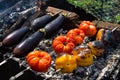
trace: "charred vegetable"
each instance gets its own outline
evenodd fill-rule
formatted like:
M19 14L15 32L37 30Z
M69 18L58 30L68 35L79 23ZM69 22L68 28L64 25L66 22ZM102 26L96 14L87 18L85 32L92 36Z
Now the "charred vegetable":
M14 49L13 53L16 55L21 55L27 53L31 51L36 47L39 42L45 35L51 33L55 33L53 32L57 30L61 27L60 26L62 23L65 17L61 15L59 15L56 19L47 24L44 29L41 29L33 34L29 37L17 45ZM54 23L56 20L57 22L54 24Z
M29 31L28 27L23 27L21 28L17 30L16 30L4 38L2 42L3 44L3 46L10 46L15 44L19 42L20 42L20 41L25 34Z
M114 40L113 36L113 32L110 30L100 29L97 34L96 39L97 40L102 42L106 45L112 44L110 43Z
M93 55L97 56L101 56L103 53L105 49L104 44L100 41L93 41L91 42L90 42L87 44L89 47Z
M81 47L74 50L72 52L73 55L76 55L77 59L77 65L80 66L88 66L92 64L93 62L93 56L90 49L85 46L83 47Z

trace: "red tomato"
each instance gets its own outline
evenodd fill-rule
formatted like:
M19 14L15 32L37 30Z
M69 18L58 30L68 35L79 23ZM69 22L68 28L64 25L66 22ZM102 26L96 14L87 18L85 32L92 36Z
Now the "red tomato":
M89 29L86 33L87 36L91 37L95 35L97 31L95 26L93 25L89 25Z
M68 40L66 36L60 36L56 37L53 41L52 46L55 51L57 54L60 53L70 53L73 49L75 47L74 43L70 42L68 42Z
M31 68L32 69L39 72L46 72L48 69L50 67L52 58L51 57L47 52L41 51L41 52L37 50L35 51L33 51L28 54L26 58L28 64Z
M85 22L87 21L84 21L80 23L79 28L80 29L84 31L85 35L86 35L86 31L87 32L89 28L89 24L87 23Z
M84 21L80 23L82 24L79 25L79 29L83 30L86 36L91 37L95 35L97 30L96 29L96 28L92 22L88 21Z
M73 29L69 31L68 32L66 35L68 37L69 43L71 40L74 44L78 45L76 44L81 44L83 41L83 39L85 36L84 32L82 30L78 29L74 28L76 29Z

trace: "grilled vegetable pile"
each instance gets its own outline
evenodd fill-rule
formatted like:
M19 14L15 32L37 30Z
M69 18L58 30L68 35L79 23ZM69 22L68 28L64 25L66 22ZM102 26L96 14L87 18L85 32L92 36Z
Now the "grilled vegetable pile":
M67 35L61 36L61 35L56 37L53 41L52 46L54 50L56 53L57 57L55 61L56 67L56 69L60 69L62 73L69 73L74 71L77 67L78 66L88 66L92 64L94 59L93 59L96 55L97 57L101 56L104 53L106 44L108 45L112 42L113 38L112 32L111 30L107 30L103 29L98 30L98 34L97 31L96 27L92 22L88 21L82 21L79 26L79 27L68 31L66 34ZM87 44L81 45L83 42L85 36L91 37L95 36L96 34L96 40L88 42ZM73 63L70 63L72 58L73 57L74 57L73 59ZM70 45L67 44L72 44ZM71 65L73 66L70 66Z
M55 64L55 68L60 70L63 73L70 73L74 71L78 66L88 66L92 64L94 59L93 60L94 56L101 56L103 53L105 49L105 45L107 44L108 46L114 39L112 33L112 31L103 29L100 29L97 34L97 30L96 27L92 22L88 21L82 21L78 27L70 30L64 35L57 36L53 41L51 45L56 54L53 55L56 55ZM48 52L35 50L36 51L33 51L34 49L44 37L49 37L55 34L61 27L60 27L63 22L65 18L65 16L61 14L58 14L53 16L49 14L47 14L33 20L30 22L30 26L23 26L20 28L14 31L5 37L2 42L2 46L8 47L12 47L13 54L12 55L16 57L25 56L23 55L29 54L26 56L26 60L31 69L32 69L39 72L47 72L51 64L52 59ZM89 42L83 46L81 46L85 38L85 36L92 37L94 37L96 34L96 40L94 41ZM29 34L30 35L26 37L27 34Z

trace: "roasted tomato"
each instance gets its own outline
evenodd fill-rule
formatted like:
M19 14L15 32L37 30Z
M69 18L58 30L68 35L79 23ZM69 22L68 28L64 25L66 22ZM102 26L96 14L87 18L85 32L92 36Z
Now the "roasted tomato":
M88 21L84 21L80 23L82 24L79 25L79 29L83 30L86 36L91 37L95 35L97 31L96 28L92 22Z
M75 44L79 44L78 45L82 43L85 36L84 32L81 30L76 28L74 29L73 29L67 32L66 36L68 37L69 41L71 41Z
M68 42L68 40L66 36L60 36L56 37L53 41L52 46L56 53L70 53L73 49L75 47L74 43L70 42Z
M74 71L77 67L76 58L77 57L72 55L66 54L65 54L61 56L57 58L56 57L55 64L56 65L55 68L57 69L61 69L59 70L63 73L70 73Z
M77 55L77 65L80 66L88 66L92 64L93 62L93 56L90 49L89 49L85 47L81 47L79 48L75 49L77 50L73 50L71 54L76 55Z
M26 58L27 62L31 68L32 69L39 72L46 72L48 69L50 67L52 58L51 57L47 52L41 51L35 50L37 51L33 51L28 54Z

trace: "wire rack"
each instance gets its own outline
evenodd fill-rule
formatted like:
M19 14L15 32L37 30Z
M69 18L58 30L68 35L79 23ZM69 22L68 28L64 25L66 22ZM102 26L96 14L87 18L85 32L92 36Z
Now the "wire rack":
M87 12L91 14L97 18L99 20L106 21L114 23L120 23L120 0L67 0L68 2L76 7L79 7L83 9Z

